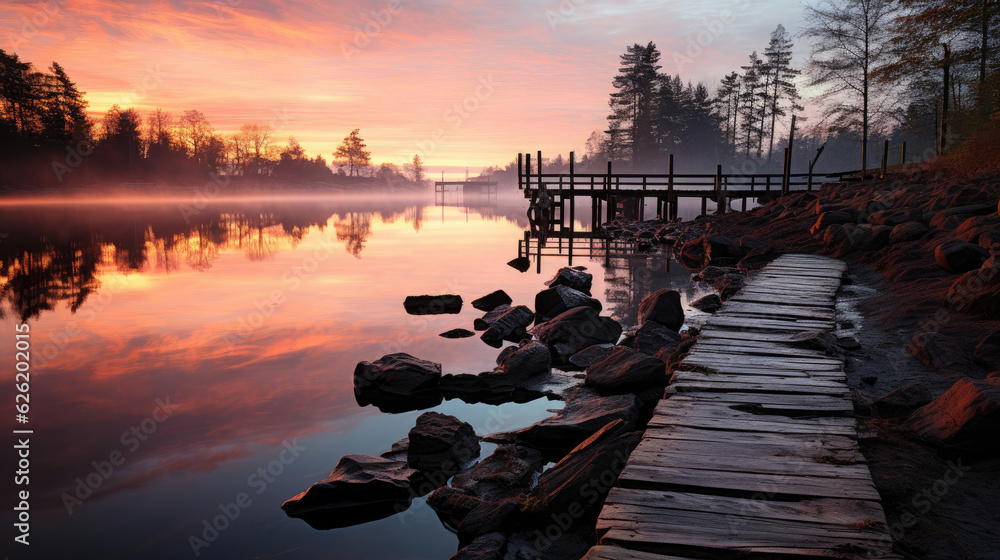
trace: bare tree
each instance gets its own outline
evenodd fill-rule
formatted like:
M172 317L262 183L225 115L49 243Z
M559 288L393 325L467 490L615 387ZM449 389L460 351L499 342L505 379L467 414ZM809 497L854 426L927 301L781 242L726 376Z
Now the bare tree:
M178 123L182 141L186 147L190 149L191 157L200 163L205 163L206 159L205 152L209 142L214 133L214 128L209 122L203 113L197 110L189 110L184 113Z
M872 79L873 71L891 56L889 37L898 7L892 0L821 0L817 6L806 6L807 28L802 33L813 40L813 49L806 67L811 85L823 88L823 97L828 103L827 117L840 129L861 129L862 143L861 163L863 171L867 169L867 145L871 126L883 123L889 99L887 88L878 86Z

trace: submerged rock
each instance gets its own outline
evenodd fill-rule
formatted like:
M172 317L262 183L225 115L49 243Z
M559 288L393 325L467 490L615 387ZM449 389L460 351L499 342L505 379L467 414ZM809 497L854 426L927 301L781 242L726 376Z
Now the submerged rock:
M492 311L502 305L510 305L512 301L511 297L502 289L493 292L482 297L472 301L471 305L476 309L486 312Z
M436 296L426 295L420 296L408 296L404 301L404 307L408 314L415 315L454 314L460 313L463 302L461 296L457 295L438 295Z
M479 462L472 469L458 473L452 482L453 487L485 500L497 500L510 498L527 493L537 473L541 472L544 462L542 452L520 444L502 444L488 457Z
M461 338L466 338L470 337L475 336L475 332L460 328L456 328L439 334L440 337L452 339Z
M448 560L503 560L507 544L507 540L503 533L495 532L479 536L466 546L462 548L453 556Z
M649 321L657 323L677 332L682 328L684 320L684 314L679 292L667 289L661 289L647 296L641 301L638 311L638 320L640 327Z
M531 261L526 257L518 257L505 264L523 273L530 269L531 265Z

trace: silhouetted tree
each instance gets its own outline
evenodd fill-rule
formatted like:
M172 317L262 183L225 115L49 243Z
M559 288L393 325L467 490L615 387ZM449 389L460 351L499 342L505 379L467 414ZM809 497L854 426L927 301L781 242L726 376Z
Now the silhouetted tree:
M792 50L793 44L789 35L783 26L779 24L771 34L770 41L764 52L765 60L763 67L767 85L767 112L766 116L770 116L768 156L770 162L774 148L775 132L777 118L787 116L787 110L798 111L804 110L798 103L800 96L793 80L800 74L800 70L791 67Z
M71 144L75 144L82 140L90 140L92 123L86 113L87 101L83 98L83 94L69 78L64 69L54 61L50 69L51 74L43 76L41 98L41 132L42 140L51 147L59 149Z
M657 142L654 133L653 115L655 90L658 79L660 51L650 42L645 46L637 44L627 47L625 54L621 55L619 73L612 81L615 90L610 97L611 113L608 118L610 140L616 143L607 152L621 156L628 156L634 165L647 162L655 155ZM623 148L628 152L617 154Z
M195 110L187 110L179 120L178 127L182 143L189 152L190 157L198 163L207 164L206 150L214 132L214 128L202 112Z
M355 171L360 168L369 165L371 161L370 156L371 152L365 149L366 145L359 134L359 129L354 129L343 141L337 148L333 155L335 163L341 167L346 166L349 168L349 176L354 176Z
M140 163L142 150L141 127L142 118L134 108L122 109L116 104L111 107L102 120L101 124L102 132L98 152L106 167L113 171L131 171L137 168Z

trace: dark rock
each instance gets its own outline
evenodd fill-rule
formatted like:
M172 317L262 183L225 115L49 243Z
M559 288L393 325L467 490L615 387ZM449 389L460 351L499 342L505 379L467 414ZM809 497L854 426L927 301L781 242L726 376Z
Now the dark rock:
M920 332L913 336L909 341L907 350L925 364L939 369L943 369L958 364L966 363L966 358L959 350L960 346L958 341L936 332Z
M541 472L544 462L542 452L520 444L502 444L488 457L479 462L474 468L458 473L452 482L453 487L486 500L497 500L515 497L527 493L537 473Z
M704 257L705 261L711 264L718 264L728 262L730 259L735 262L743 258L751 248L742 247L739 242L722 233L705 236L704 241L705 246Z
M526 380L533 377L550 373L552 360L550 352L545 345L533 340L525 340L511 350L504 349L507 355L497 369L493 371L490 375L503 375L515 382Z
M530 269L531 265L530 259L526 257L518 257L505 264L523 273Z
M473 324L475 331L484 331L489 328L490 324L481 318L475 318Z
M462 548L453 556L448 560L504 560L507 544L507 540L503 533L496 532L479 536L466 546Z
M390 449L380 454L380 457L387 459L404 462L408 460L409 438L403 438L392 444Z
M722 308L722 300L717 294L710 294L699 299L691 303L691 307L707 313L714 313Z
M987 215L983 216L974 216L970 217L960 224L953 234L958 238L969 243L978 244L979 240L983 233L995 231L1000 225L1000 217L993 215Z
M985 260L989 258L990 252L976 245L956 240L951 240L938 245L935 250L935 260L939 266L952 273L963 273L980 268Z
M428 496L426 502L437 514L443 524L456 530L461 522L471 511L484 502L482 498L470 494L464 490L450 486L445 486L436 490Z
M915 240L924 236L929 230L925 225L917 221L909 221L895 226L890 233L890 243L898 243Z
M613 483L610 478L616 479L625 466L629 455L641 438L641 433L629 432L631 428L621 420L616 420L606 425L576 447L565 457L539 477L538 483L528 496L523 509L527 514L547 518L553 512L568 512L570 508L588 510L599 506ZM600 489L595 481L600 481Z
M962 275L952 284L945 296L944 303L949 307L958 311L971 312L993 318L1000 318L1000 274L1000 269L994 268L972 270Z
M492 311L493 310L501 305L509 305L513 302L511 298L504 290L497 290L493 292L475 300L470 304L476 309L486 312Z
M868 217L869 223L876 225L883 225L893 227L911 221L918 221L922 219L922 212L918 209L905 208L901 209L890 209L878 211L871 213Z
M411 479L419 473L402 462L364 455L347 455L341 459L327 478L314 484L307 490L284 502L281 507L288 515L299 516L324 510L341 510L347 513L352 509L361 508L378 503L399 504L405 510L413 496L411 494Z
M566 286L574 289L589 295L592 287L593 275L589 273L567 267L562 267L552 279L545 283L549 288L554 288L558 286Z
M439 336L446 338L452 339L461 338L466 338L470 337L475 336L475 332L460 328L456 328L439 334Z
M764 248L762 249L752 249L737 265L738 269L745 271L755 271L761 269L781 255L770 248Z
M625 336L619 345L651 356L665 348L670 349L676 348L681 340L681 336L675 332L654 322L650 321L635 331Z
M914 412L907 421L908 427L921 437L943 446L954 449L966 455L987 455L994 456L1000 453L1000 447L996 443L996 435L1000 429L1000 386L992 380L977 380L962 378L940 397Z
M677 332L682 328L684 321L684 314L679 292L667 289L661 289L647 296L641 301L638 311L638 320L640 327L650 320Z
M668 379L666 372L666 366L663 360L640 353L624 347L620 347L605 359L591 366L587 370L585 385L594 389L603 394L612 394L635 393L654 387L666 387Z
M996 205L982 204L969 205L954 207L939 211L931 218L930 227L943 230L950 230L956 228L969 217L979 215L991 214L997 210Z
M735 267L727 267L710 266L706 267L696 275L698 280L703 282L710 283L714 282L718 278L728 274L740 273L739 269ZM694 275L691 280L695 280Z
M978 365L989 371L1000 369L1000 330L996 330L979 342L974 351L973 356L973 361Z
M866 377L862 377L862 382L870 386L874 386L877 382L878 378L877 376L864 376Z
M727 300L745 287L748 278L742 274L728 274L719 278L713 283L713 287L718 293L722 301Z
M548 321L535 326L530 332L549 347L555 366L567 363L569 357L583 349L596 344L616 343L621 335L622 329L618 323L609 317L601 317L597 311L589 307L579 307L568 310Z
M739 245L746 250L763 249L768 247L766 243L753 237L749 236L742 236L739 241Z
M558 458L613 420L622 420L629 431L635 427L640 415L640 400L633 394L603 396L592 389L584 387L575 391L567 400L564 408L556 414L522 430L489 436L487 441L506 442L516 441L543 451L549 457L554 455Z
M455 473L465 464L478 457L480 453L479 439L471 425L451 416L433 412L426 412L418 417L415 425L408 434L409 439L408 462L410 467L424 471Z
M825 212L819 216L814 224L810 229L810 233L814 235L825 230L830 226L834 224L843 224L856 222L856 216L846 211L833 211L829 212Z
M404 301L404 307L408 314L417 315L454 314L460 313L463 302L461 296L455 295L441 295L435 296L423 295L421 296L408 296Z
M602 310L602 304L596 299L580 291L563 285L540 291L535 298L535 313L540 317L542 321L546 320L575 307L588 306L599 312Z
M657 353L655 357L662 359L666 364L666 371L668 375L674 372L679 366L697 340L697 336L685 336L681 341L676 348L671 351L666 348Z
M594 345L580 351L570 357L569 363L578 367L583 368L589 367L592 364L602 360L615 350L615 346L606 346Z
M534 322L534 315L528 307L522 305L514 307L502 306L486 314L482 319L491 326L479 337L491 346L499 348L504 340L518 342L528 334L526 328Z
M895 417L908 416L915 410L931 402L933 398L929 390L924 385L912 384L893 391L875 400L870 407L872 411L882 417Z
M516 560L550 560L583 559L593 544L593 526L589 530L584 526L573 532L548 530L544 536L537 529L520 531L511 534L507 546L508 558ZM546 523L545 528L553 527L551 518Z
M485 501L474 509L463 519L458 528L458 535L460 543L470 543L482 535L494 534L512 527L513 523L521 507L521 502L514 500L502 500L500 501Z
M703 238L693 239L682 244L678 243L675 247L680 247L674 252L682 264L689 269L699 269L704 266L705 258L705 244Z
M362 361L356 367L354 373L354 386L356 395L366 392L378 392L401 396L411 395L418 392L437 388L441 375L441 364L419 359L405 353L395 353L384 356L375 362Z

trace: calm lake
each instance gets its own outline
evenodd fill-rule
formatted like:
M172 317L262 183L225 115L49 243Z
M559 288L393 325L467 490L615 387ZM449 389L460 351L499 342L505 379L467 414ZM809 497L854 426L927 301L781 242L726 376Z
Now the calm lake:
M0 204L0 349L0 360L8 374L1 397L14 417L15 326L30 325L31 361L29 423L6 422L13 429L30 429L30 447L30 495L30 548L6 545L11 558L260 558L447 559L456 552L458 542L420 498L403 514L352 527L322 531L284 514L279 504L327 476L344 454L380 454L407 433L423 410L391 415L356 404L351 376L357 362L400 351L443 364L443 373L476 373L494 368L498 351L477 338L445 339L437 334L458 327L470 329L480 313L468 302L502 287L517 304L529 305L567 257L549 256L523 274L508 265L527 226L525 200L513 197L483 208L435 205L431 195L419 198L317 197L222 200L194 209L190 200L103 200L56 204ZM594 274L593 294L627 329L634 324L637 304L648 292L667 287L680 290L685 304L708 293L708 287L691 285L689 270L667 261L662 250L643 254L627 248L606 253L599 242L592 256L578 249L572 261ZM525 427L561 408L561 402L539 399L530 403L494 405L448 400L432 409L469 422L480 435ZM401 304L407 295L458 293L466 302L460 315L408 316ZM206 540L206 524L234 506L239 512L203 547L193 550L191 536ZM3 484L7 531L13 524L14 484ZM12 472L18 461L7 444L5 463ZM251 497L248 505L232 506L241 492Z

